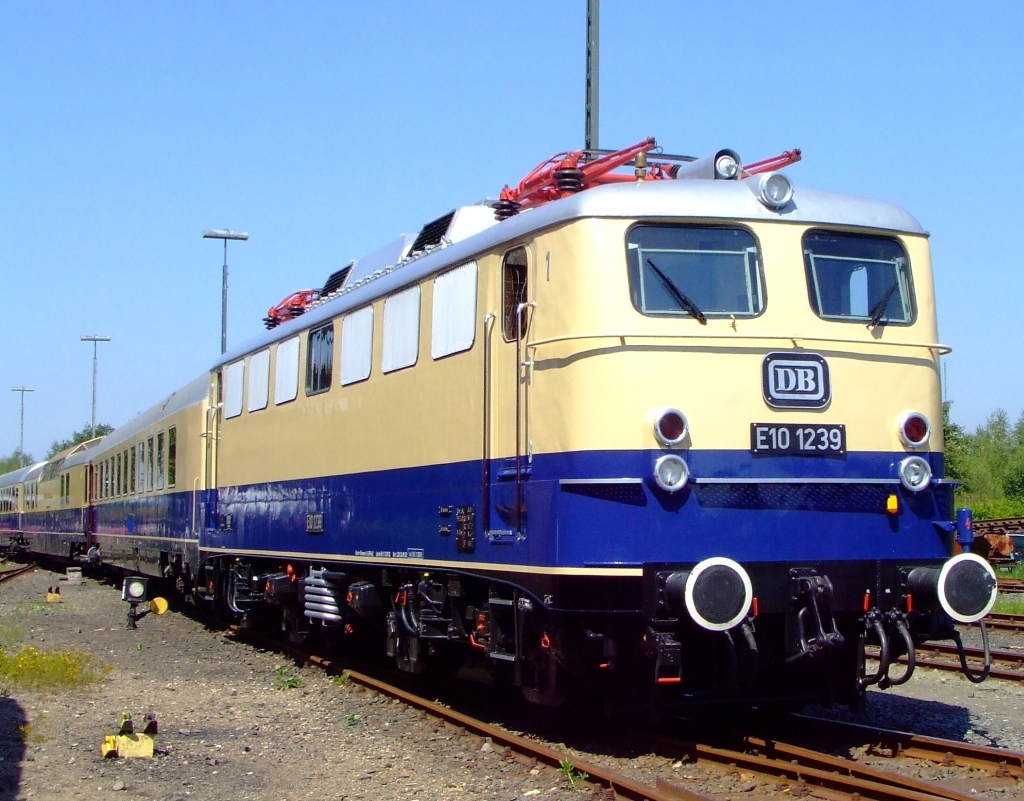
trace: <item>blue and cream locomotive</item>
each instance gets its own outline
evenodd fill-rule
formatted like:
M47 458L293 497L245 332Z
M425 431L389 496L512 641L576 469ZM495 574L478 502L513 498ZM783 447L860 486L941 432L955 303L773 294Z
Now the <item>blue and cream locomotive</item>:
M558 704L572 688L613 702L830 699L855 704L871 683L887 686L910 677L895 661L927 639L953 637L953 624L979 621L995 602L992 568L971 553L954 554L953 483L943 478L938 332L927 234L907 212L883 202L794 187L774 166L799 156L744 167L730 150L699 160L664 156L647 140L616 154L567 153L544 163L496 202L460 208L336 272L311 301L269 318L270 330L230 352L192 384L106 437L6 483L24 487L0 524L20 547L171 577L194 602L277 623L295 638L373 632L402 669L421 672L441 653L519 685L533 702ZM877 667L865 668L865 642L880 646Z

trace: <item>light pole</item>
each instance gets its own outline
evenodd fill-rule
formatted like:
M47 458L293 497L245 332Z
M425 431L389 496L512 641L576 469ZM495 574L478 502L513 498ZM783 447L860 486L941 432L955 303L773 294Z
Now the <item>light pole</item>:
M23 386L19 387L12 387L12 391L21 393L20 431L19 450L19 467L25 466L22 463L24 456L24 400L26 392L34 392L33 388Z
M245 241L249 238L247 232L236 232L226 229L210 230L203 230L203 238L224 240L224 257L222 277L222 314L221 337L221 353L226 352L227 342L227 304L228 282L227 245L228 240Z
M97 371L98 363L97 348L99 342L109 342L111 337L102 335L81 335L81 341L93 342L94 348L93 366L92 381L92 407L90 437L95 439L96 421L96 401L97 379Z
M599 10L600 0L587 0L586 75L585 128L585 150L595 150L599 148Z

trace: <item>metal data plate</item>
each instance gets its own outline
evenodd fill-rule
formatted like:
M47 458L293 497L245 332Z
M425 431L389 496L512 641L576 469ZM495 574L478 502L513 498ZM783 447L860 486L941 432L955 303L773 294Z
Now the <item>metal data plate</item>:
M846 454L846 439L845 424L806 425L783 423L751 423L751 453L758 455L842 456Z

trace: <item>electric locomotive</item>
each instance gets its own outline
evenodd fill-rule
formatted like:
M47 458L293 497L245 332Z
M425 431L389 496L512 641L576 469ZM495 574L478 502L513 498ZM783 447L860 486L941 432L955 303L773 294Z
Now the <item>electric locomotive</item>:
M953 624L979 622L995 603L995 574L969 550L969 514L954 520L953 483L943 477L939 356L928 235L910 214L887 203L796 187L777 169L799 159L799 150L747 166L729 149L699 160L666 155L649 139L616 153L570 152L549 159L495 200L458 209L333 273L322 289L297 292L268 312L266 333L225 354L207 375L91 448L83 543L66 554L168 576L196 603L281 627L293 638L374 636L405 671L460 664L466 675L514 682L532 702L554 705L576 690L617 705L743 701L860 701L866 687L909 680L916 646L928 639L957 637ZM865 644L879 646L877 667L865 667Z

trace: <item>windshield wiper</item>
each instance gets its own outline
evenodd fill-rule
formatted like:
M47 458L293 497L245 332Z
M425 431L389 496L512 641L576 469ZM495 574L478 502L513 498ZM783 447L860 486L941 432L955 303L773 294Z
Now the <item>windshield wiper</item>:
M872 328L879 324L882 318L892 296L898 287L898 281L893 283L884 295L871 311L871 316L867 328Z
M684 293L654 264L652 260L648 258L646 261L665 285L669 291L684 309L688 310L695 319L702 325L707 325L707 318L697 305Z

